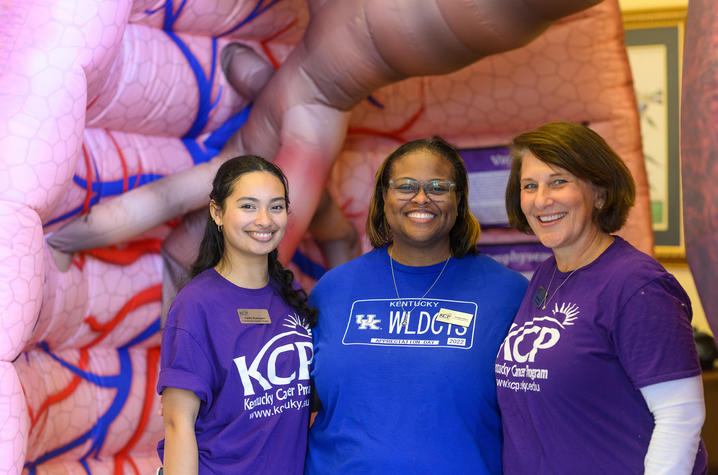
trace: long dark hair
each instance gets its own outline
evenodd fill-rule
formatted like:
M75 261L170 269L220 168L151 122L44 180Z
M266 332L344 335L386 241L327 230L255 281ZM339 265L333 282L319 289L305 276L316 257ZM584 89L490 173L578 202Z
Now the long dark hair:
M370 204L366 225L367 236L375 249L384 246L393 241L392 233L384 213L384 194L388 188L392 166L397 160L410 153L421 150L426 150L447 161L453 169L453 180L456 185L455 190L457 201L457 219L450 232L450 246L452 255L458 259L468 254L478 254L476 246L480 233L480 227L478 222L471 212L468 201L468 183L467 172L463 161L456 149L440 137L435 137L420 139L408 142L395 149L384 161L376 172L374 189Z
M272 163L260 157L253 155L244 155L230 159L220 166L214 178L212 190L209 197L224 211L226 199L232 194L234 185L241 176L247 173L259 171L268 172L277 177L282 183L284 190L284 198L288 209L289 203L287 179L281 169ZM307 304L307 293L301 288L297 289L293 286L294 276L292 272L282 266L278 259L278 250L275 249L268 254L268 272L271 280L276 284L282 298L301 315L306 318L310 326L315 326L317 317L317 310ZM191 274L193 278L208 269L215 267L223 257L225 249L223 236L208 210L208 218L197 258L191 266Z

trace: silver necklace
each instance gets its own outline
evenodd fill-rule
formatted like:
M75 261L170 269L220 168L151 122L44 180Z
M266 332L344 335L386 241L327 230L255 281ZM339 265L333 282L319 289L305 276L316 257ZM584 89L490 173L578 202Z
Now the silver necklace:
M613 241L612 239L606 246L600 245L598 254L594 258L593 255L595 254L591 254L587 260L581 265L569 273L565 280L554 290L550 297L547 297L554 278L556 273L557 267L557 262L556 260L554 270L547 289L542 301L539 306L543 310L545 310L547 306L556 294L561 287L569 280L576 271L586 266L599 257L603 252Z
M444 265L439 274L433 283L419 300L417 304L408 312L405 313L403 317L401 322L401 326L408 326L408 318L413 310L417 308L421 303L426 296L436 284L442 275L448 263L451 258L450 254L444 263ZM393 248L389 252L391 274L397 298L397 300L402 301L399 295L393 267L393 261L392 254Z
M554 291L551 296L547 298L548 294L557 270L557 265L556 265L553 272L548 286L541 305L542 310L546 310L546 305L551 301L558 291L571 277L580 267L573 270L567 277Z

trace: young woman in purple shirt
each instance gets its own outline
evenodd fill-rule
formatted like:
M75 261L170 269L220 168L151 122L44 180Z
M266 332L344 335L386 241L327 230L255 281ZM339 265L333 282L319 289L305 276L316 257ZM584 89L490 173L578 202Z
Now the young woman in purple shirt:
M162 396L165 439L159 443L158 450L166 475L224 473L299 474L303 471L306 446L310 393L309 368L313 355L311 328L316 321L316 310L308 306L306 294L295 286L292 273L282 267L277 258L277 247L287 226L288 195L286 179L279 168L259 157L248 155L231 159L220 167L214 180L206 229L192 272L193 279L179 292L169 311L162 338L161 367L157 389Z

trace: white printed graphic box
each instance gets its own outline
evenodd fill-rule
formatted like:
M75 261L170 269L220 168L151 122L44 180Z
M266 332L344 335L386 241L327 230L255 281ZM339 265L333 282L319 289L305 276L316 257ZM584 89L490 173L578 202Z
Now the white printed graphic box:
M358 300L353 303L342 342L345 345L366 345L409 347L458 348L467 349L472 348L478 309L476 303L472 302L428 298L423 299L402 298L404 299L376 299ZM473 315L470 324L466 327L436 321L440 310L445 310Z

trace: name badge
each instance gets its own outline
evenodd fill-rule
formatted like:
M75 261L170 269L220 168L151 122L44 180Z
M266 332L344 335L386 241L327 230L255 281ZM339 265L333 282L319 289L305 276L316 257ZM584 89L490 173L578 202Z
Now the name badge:
M270 324L271 320L267 309L236 309L241 323L252 324Z
M436 321L444 323L466 327L470 325L473 318L473 314L467 313L441 308L436 315Z

